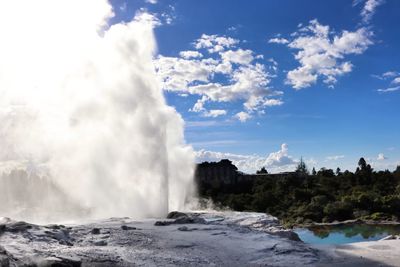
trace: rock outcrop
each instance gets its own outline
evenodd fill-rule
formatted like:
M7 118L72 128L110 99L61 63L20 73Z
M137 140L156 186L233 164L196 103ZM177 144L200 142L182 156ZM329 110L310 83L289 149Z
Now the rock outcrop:
M318 261L319 257L317 252L301 242L294 242L295 238L290 235L291 231L281 228L277 219L266 214L254 213L226 212L185 213L172 211L164 221L149 220L135 221L128 218L113 218L88 224L62 225L55 224L42 226L8 219L0 219L0 266L130 266L134 265L151 266L271 266L311 265Z

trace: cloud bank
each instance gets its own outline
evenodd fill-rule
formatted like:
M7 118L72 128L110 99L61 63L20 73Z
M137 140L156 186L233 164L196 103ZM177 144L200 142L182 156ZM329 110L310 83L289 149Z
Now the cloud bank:
M230 103L241 101L243 105L243 110L238 112L233 116L244 122L257 112L263 112L266 107L277 106L284 104L280 97L283 93L270 87L271 78L275 76L277 62L269 62L268 66L261 55L256 55L254 51L238 47L240 40L225 36L204 34L192 44L195 50L181 51L178 57L168 57L160 55L155 61L157 73L165 90L182 94L196 95L200 97L190 111L199 113L206 117L214 117L228 115L230 110L209 110L206 105L211 102L220 102Z
M256 155L242 155L229 153L225 153L203 150L196 151L196 162L213 161L218 161L222 159L228 159L232 161L234 165L236 165L240 171L247 173L254 173L258 170L264 167L271 173L275 173L289 171L293 171L296 167L299 161L290 156L288 150L288 144L282 144L280 150L275 152L272 152L268 155L264 157Z

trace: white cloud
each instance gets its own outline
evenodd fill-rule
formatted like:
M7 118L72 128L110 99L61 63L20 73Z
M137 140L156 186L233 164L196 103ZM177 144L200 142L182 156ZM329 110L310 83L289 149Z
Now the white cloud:
M215 117L213 118L220 116L225 115L227 114L226 110L223 110L218 109L214 110L210 110L204 113L204 116L207 117Z
M153 4L157 4L158 0L145 0L146 3Z
M400 84L400 76L398 77L397 77L394 79L393 80L391 83L394 84Z
M371 19L375 12L376 8L380 5L384 3L384 1L382 0L367 0L364 5L361 12L361 15L364 23L368 23Z
M221 52L221 57L224 62L229 63L244 64L248 64L252 62L254 58L253 56L253 52L250 50L245 50L238 48L240 49L234 50L236 51L230 50L229 50L225 52Z
M162 25L162 24L159 18L154 15L147 12L146 10L142 9L136 13L134 20L140 22L144 22L149 24L153 26L154 27Z
M234 117L239 120L239 121L244 122L251 118L251 115L249 113L242 111L240 112L237 113L237 115L236 113Z
M346 156L342 155L333 155L335 156L330 156L326 157L326 159L332 161L332 160L336 161L337 160L342 159Z
M378 79L386 81L389 79L393 80L388 84L386 88L377 89L376 91L380 93L387 93L394 92L400 90L400 73L396 71L388 71L380 75L371 75L374 77Z
M290 41L285 38L273 38L269 40L268 43L284 44L290 43L288 42Z
M127 9L127 3L125 2L121 4L119 8L121 11L125 12Z
M330 27L321 24L316 20L311 20L309 25L301 28L294 34L295 38L287 44L289 48L294 49L299 51L295 54L295 58L301 65L295 69L288 72L286 83L292 86L296 89L300 89L308 87L317 82L318 78L323 78L323 82L332 88L337 81L337 77L347 73L351 72L353 66L350 61L344 60L346 55L355 54L362 54L372 43L372 33L368 29L363 27L353 32L347 31L335 35L330 29Z
M400 73L395 71L388 71L384 73L379 75L375 74L372 75L372 77L382 80L386 80L390 78L392 78L398 76L400 77Z
M233 26L232 26L227 29L227 30L232 32L236 32L237 31L237 27Z
M206 111L204 107L204 103L208 100L208 97L207 96L203 96L202 98L197 100L197 101L194 105L192 109L191 109L188 111L197 112Z
M202 112L202 115L205 117L211 117L215 118L227 114L227 112L226 110L218 109L207 110L204 108L204 104L208 99L208 97L207 96L203 96L200 100L199 98L193 107L193 108L188 111L197 112Z
M392 77L400 75L400 73L398 72L393 71L389 71L382 74L383 77Z
M161 16L163 19L163 20L167 25L171 25L176 18L176 16L172 14L164 12L164 13L161 14Z
M171 57L159 56L155 61L157 73L164 89L170 91L201 96L189 111L198 112L205 116L210 116L218 113L208 113L206 106L207 102L227 102L242 101L244 110L239 114L248 114L237 116L241 121L245 121L255 112L262 112L267 107L283 105L283 101L279 97L284 93L271 89L269 86L271 78L275 76L277 65L275 61L268 61L269 67L260 63L262 57L256 55L252 50L239 48L235 47L240 41L229 37L214 35L207 35L203 34L193 45L198 50L190 51L182 51L179 57Z
M185 59L196 58L200 58L204 56L199 52L197 51L182 51L178 54L183 58Z
M288 171L293 171L298 163L298 161L288 154L288 148L287 144L282 144L280 150L276 152L273 152L266 156L265 157L256 155L244 155L228 153L217 152L202 150L196 152L196 158L197 162L210 161L218 161L222 159L228 159L232 161L234 165L236 165L240 171L247 173L253 173L265 166L270 173L274 173Z
M194 43L194 47L197 49L201 49L203 48L208 49L209 54L210 53L221 52L227 48L232 47L239 43L239 40L229 37L222 36L216 35L210 35L204 34Z
M398 87L391 87L383 89L378 89L377 91L381 93L387 93L394 92L400 90L400 86L396 86Z
M377 159L377 160L382 161L387 159L383 153L379 153Z

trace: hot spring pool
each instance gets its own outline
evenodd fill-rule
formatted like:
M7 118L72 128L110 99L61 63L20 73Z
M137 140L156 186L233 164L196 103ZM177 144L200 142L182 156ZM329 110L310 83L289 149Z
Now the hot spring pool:
M313 244L342 244L358 242L369 241L375 241L383 238L389 235L400 235L400 225L383 225L361 224L347 224L343 225L334 225L314 226L306 228L299 228L293 229L299 236L302 241L306 243Z

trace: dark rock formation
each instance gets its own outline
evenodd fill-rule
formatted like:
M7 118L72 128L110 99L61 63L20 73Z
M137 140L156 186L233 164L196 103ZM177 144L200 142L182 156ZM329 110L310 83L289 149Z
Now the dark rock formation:
M93 228L91 231L91 233L95 235L100 234L100 229L98 228Z
M184 213L178 212L170 212L172 213L168 214L167 218L176 218L175 220L171 221L156 221L154 225L157 226L165 226L173 224L195 224L193 223L201 224L205 224L207 223L205 219L200 217L195 214L193 214L189 215Z
M121 228L123 230L136 230L136 227L131 227L126 225L122 225Z
M167 216L167 219L176 219L182 217L187 217L189 216L185 213L176 211L174 211L170 212Z
M0 246L0 266L9 266L10 264L9 260L9 256L7 252L4 248Z

